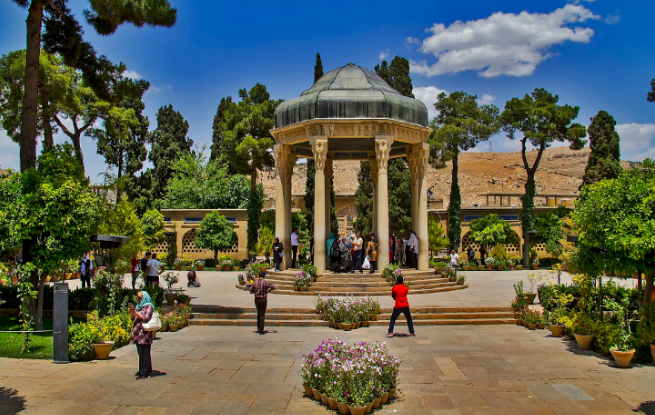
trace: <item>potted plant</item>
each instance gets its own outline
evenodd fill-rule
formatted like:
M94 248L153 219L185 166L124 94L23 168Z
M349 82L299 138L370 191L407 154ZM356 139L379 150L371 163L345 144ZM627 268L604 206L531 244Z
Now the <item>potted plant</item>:
M655 364L655 303L648 303L643 306L639 312L639 317L640 319L637 328L637 332L639 337L645 344L649 344L652 358Z
M582 350L586 350L590 349L594 338L595 324L594 320L586 313L577 313L573 321L572 331L580 349Z
M174 285L179 283L179 277L177 273L169 272L166 272L163 277L164 280L167 284L168 290L164 295L169 305L173 305L177 297L176 289L173 288Z
M175 258L174 263L175 270L180 271L182 267L182 264L179 258Z
M521 299L520 299L517 297L515 297L511 304L512 309L516 316L521 309L522 308L522 304Z
M485 262L486 270L492 270L495 261L493 257L488 257L483 261Z
M205 261L199 259L194 262L195 267L196 265L196 270L199 271L203 271L204 269L204 267Z
M537 323L538 319L534 310L530 309L526 309L523 315L524 325L530 330L535 330L537 326Z
M295 278L294 277L293 285L296 290L302 291L306 291L308 287L311 282L311 276L303 271L299 271L301 272L298 272Z
M503 271L505 266L505 262L506 261L498 259L500 260L495 260L494 263L495 266L497 271Z
M434 266L435 274L441 274L443 269L446 267L446 263L439 261L438 261L434 263Z
M238 280L238 284L240 285L244 285L246 284L245 277L243 273L239 273L237 276Z
M540 258L536 257L532 260L532 269L534 270L538 270L539 266L539 259Z
M536 311L537 315L537 329L543 329L545 328L546 320L546 316L542 313L538 311Z
M169 329L171 332L175 332L178 330L181 323L181 319L179 315L177 313L173 312L168 314Z
M466 279L466 276L462 274L460 274L459 276L458 274L457 281L458 285L463 285Z
M529 291L525 293L527 302L529 304L534 304L534 300L537 294L537 293L534 292L534 287L536 283L542 280L542 275L540 274L535 275L535 273L528 273L528 274L527 278L530 285L530 289Z
M445 269L444 267L444 275L447 276L450 282L456 282L457 280L457 276L456 271L449 266L448 265Z
M615 361L617 367L622 368L628 368L635 353L635 350L631 344L632 337L630 331L630 326L629 321L621 324L618 335L616 339L616 343L614 347L610 349L610 351Z
M553 311L549 313L549 317L550 323L549 327L553 337L561 337L565 327L564 322L567 317L566 305L570 303L573 299L572 295L563 293L558 290L554 290L552 300L555 306Z
M184 294L178 294L177 296L177 300L179 304L183 304L186 305L190 304L191 299L188 295Z
M507 265L510 271L515 269L515 263L513 259L511 258L510 257L507 261Z
M165 332L169 331L169 324L168 315L166 314L162 314L161 317L162 327L160 330L161 332Z
M232 262L230 259L226 259L221 262L222 268L223 266L223 271L230 271L232 267Z

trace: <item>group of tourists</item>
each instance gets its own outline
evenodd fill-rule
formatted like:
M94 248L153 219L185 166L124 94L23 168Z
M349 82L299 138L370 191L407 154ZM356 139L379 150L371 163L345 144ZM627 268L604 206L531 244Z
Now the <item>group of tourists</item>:
M397 239L394 233L392 234L389 240L389 262L395 265L418 269L418 260L419 242L415 232L411 229L409 237L405 239L400 235Z

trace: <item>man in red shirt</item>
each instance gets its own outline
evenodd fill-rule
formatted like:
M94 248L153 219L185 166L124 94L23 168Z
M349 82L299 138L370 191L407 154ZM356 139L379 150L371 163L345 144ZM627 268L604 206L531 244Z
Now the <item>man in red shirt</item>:
M403 284L404 280L402 275L397 278L396 283L392 290L392 297L395 301L395 306L390 321L387 337L394 337L394 328L396 320L401 313L405 316L408 326L410 332L410 336L414 337L415 335L413 324L410 312L409 304L407 299L408 287Z

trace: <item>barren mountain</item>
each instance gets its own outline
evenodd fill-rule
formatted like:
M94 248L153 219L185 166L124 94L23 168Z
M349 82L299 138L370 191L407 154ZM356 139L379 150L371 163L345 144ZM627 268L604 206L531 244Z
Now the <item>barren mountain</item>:
M463 207L486 201L482 194L491 192L500 193L523 193L526 179L520 152L507 153L497 152L469 152L459 155L459 176ZM564 147L549 148L543 154L536 177L537 194L576 194L581 183L590 152L588 147L577 151ZM359 161L334 161L334 185L336 194L354 194L358 186L357 175L359 168ZM428 183L436 197L444 199L444 206L448 205L450 189L452 165L450 161L444 169L435 169L430 166L428 173ZM297 164L294 170L292 185L292 195L301 195L305 193L306 171L306 164ZM275 198L275 171L260 172L260 178L264 184L266 195L271 198ZM532 166L537 154L536 150L527 154L528 161ZM625 168L629 168L629 163L623 162Z

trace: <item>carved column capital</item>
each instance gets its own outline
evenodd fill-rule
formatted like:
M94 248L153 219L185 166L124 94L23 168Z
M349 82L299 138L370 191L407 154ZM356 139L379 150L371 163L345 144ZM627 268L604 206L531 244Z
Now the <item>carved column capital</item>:
M377 164L377 168L381 170L387 170L388 166L389 154L393 141L393 136L377 135L375 138L375 151Z
M279 144L275 144L273 154L274 155L275 165L277 175L281 178L288 178L292 174L296 159L296 155L291 146Z
M312 148L316 171L324 171L328 152L328 141L327 136L314 136L309 139Z
M417 179L426 175L428 167L429 153L429 144L425 143L423 143L412 146L412 151L408 155L408 161L410 170L413 178L417 178Z

